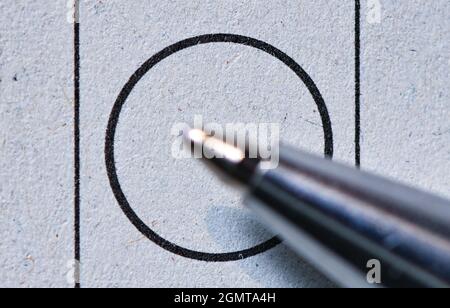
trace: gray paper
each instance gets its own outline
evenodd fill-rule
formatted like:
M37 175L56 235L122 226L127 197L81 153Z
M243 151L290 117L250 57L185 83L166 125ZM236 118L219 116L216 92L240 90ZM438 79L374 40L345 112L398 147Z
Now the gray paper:
M225 185L196 160L177 160L171 156L171 127L178 122L192 123L194 116L202 116L205 122L228 123L280 123L282 141L321 155L325 152L324 125L317 104L317 97L289 66L276 56L248 43L216 42L187 47L162 58L157 53L186 39L203 35L230 34L227 38L247 37L275 48L293 60L311 78L326 106L333 131L334 159L355 166L355 156L361 155L361 167L449 197L449 77L450 5L448 1L361 1L361 151L357 151L355 68L355 0L250 1L222 0L157 1L80 0L79 22L80 80L80 101L74 101L74 26L71 22L71 6L62 1L50 4L45 1L12 1L0 3L2 18L0 22L0 287L72 287L76 281L83 287L332 287L331 282L281 244L248 257L239 253L258 246L274 237L242 204L242 194ZM75 227L74 194L74 103L80 106L80 226ZM115 166L108 174L105 146L108 124L116 116L117 122L113 143ZM80 234L81 276L74 275L76 233ZM149 59L157 61L131 88L125 85L140 73ZM123 105L118 116L112 110L121 100ZM111 181L111 171L116 172L118 182Z

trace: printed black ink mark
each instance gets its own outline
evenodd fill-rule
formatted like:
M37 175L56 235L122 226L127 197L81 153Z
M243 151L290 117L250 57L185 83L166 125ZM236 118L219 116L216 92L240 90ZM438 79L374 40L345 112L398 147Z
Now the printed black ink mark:
M362 167L361 166L361 117L360 119L361 111L361 7L360 0L355 0L355 163L358 168Z
M157 64L172 55L182 50L202 44L217 43L233 43L252 47L268 53L285 64L301 79L308 89L317 105L322 121L325 143L325 156L332 158L333 154L333 135L331 122L325 102L320 92L312 79L303 69L300 65L282 51L267 43L253 38L231 34L210 34L191 38L181 41L164 49L156 54L143 64L131 77L120 93L114 105L110 116L106 134L105 147L105 161L110 184L116 199L126 216L139 231L149 239L161 247L175 254L188 258L210 262L221 262L241 260L266 251L278 245L281 241L275 237L252 248L240 251L227 253L209 253L190 250L179 246L161 237L142 221L133 210L121 188L116 169L114 153L114 145L115 135L121 111L129 95L140 80Z
M80 245L80 189L80 26L77 19L74 23L74 256L75 262L79 265L81 260ZM77 266L75 276L77 278L75 282L75 288L79 288L81 287L79 279L80 275L79 270L79 266ZM79 0L74 1L74 7L77 13L79 9Z

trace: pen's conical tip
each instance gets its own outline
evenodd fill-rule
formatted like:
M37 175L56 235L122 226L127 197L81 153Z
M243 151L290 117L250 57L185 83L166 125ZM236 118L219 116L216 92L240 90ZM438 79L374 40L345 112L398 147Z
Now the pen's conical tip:
M191 144L191 149L197 154L202 155L202 158L211 159L222 159L230 161L230 163L238 163L242 162L245 158L245 151L233 145L227 143L223 140L213 136L208 135L203 131L199 129L186 129L183 135L185 140L186 141Z
M187 143L195 158L201 158L206 161L221 173L241 182L248 182L253 175L256 168L259 163L259 159L252 159L246 158L246 151L233 144L229 143L222 139L208 134L202 130L189 128L184 131L183 134L184 141Z

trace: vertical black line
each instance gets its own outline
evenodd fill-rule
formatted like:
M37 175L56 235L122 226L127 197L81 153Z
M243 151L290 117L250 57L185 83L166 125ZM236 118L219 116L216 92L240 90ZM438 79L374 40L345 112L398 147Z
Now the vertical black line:
M75 288L80 288L80 263L81 259L80 250L80 26L78 21L79 7L79 1L75 0L74 5L75 5L74 18L74 234L75 232L74 240L74 247L75 269L74 267Z
M356 165L359 169L361 166L361 4L360 0L355 0L355 159Z

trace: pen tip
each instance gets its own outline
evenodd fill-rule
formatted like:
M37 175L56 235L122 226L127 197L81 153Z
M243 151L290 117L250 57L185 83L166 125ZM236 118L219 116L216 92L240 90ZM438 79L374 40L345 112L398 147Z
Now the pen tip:
M183 132L183 138L185 143L191 151L194 157L197 158L202 159L221 173L241 182L248 182L251 178L259 163L259 159L252 159L246 158L246 150L227 142L221 138L211 135L200 129L187 128Z
M199 129L186 129L183 134L184 139L187 143L191 145L191 150L193 150L194 154L200 154L198 158L213 159L220 159L227 160L231 163L235 163L237 164L241 162L245 159L245 151L228 143L223 140L210 135Z

